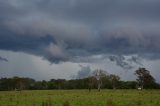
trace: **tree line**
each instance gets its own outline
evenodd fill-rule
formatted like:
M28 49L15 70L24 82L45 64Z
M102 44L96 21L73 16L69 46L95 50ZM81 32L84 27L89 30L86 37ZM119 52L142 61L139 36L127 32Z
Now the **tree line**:
M140 68L134 72L137 77L136 81L122 81L118 75L110 74L107 73L107 72L100 69L95 70L92 75L86 78L80 79L73 79L69 80L63 79L52 79L48 81L43 80L41 81L37 81L31 78L14 77L10 78L1 78L0 81L0 89L1 91L8 90L36 90L61 89L89 89L90 92L92 88L93 89L98 89L99 92L101 88L102 89L135 89L139 87L147 89L158 89L160 88L160 84L156 83L155 79L153 77L150 73L149 71L144 68Z

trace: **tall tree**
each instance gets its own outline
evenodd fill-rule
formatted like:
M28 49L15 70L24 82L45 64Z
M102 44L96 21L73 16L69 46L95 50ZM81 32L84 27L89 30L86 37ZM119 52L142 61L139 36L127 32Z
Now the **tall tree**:
M135 75L137 76L137 80L136 78L139 88L140 86L142 90L145 86L146 86L150 84L151 84L155 83L155 79L153 77L150 73L150 71L149 71L144 68L139 68L139 69L135 71Z

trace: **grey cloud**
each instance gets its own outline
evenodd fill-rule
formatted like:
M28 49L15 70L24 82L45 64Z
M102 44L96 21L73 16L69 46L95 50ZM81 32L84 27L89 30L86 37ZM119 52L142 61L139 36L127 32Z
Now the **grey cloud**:
M116 65L121 67L121 68L125 69L129 70L127 69L132 69L136 67L137 66L143 66L142 61L141 63L141 58L137 56L130 56L127 58L126 56L118 55L114 56L116 55L111 55L113 56L109 56L110 61L115 62L116 62Z
M46 58L50 61L54 61L55 63L59 63L59 60L63 61L67 61L68 60L68 56L63 49L64 48L62 48L59 46L55 45L51 43L49 46L49 47L46 48L46 53L45 57L46 55L45 59Z
M133 63L134 63L140 66L143 66L142 62L142 58L139 56L130 56L132 57L127 60L132 64Z
M144 57L143 57L136 55L120 55L106 54L108 55L104 54L102 55L94 55L90 56L76 57L72 58L72 60L70 60L70 61L78 63L89 63L94 64L98 63L103 64L108 64L106 63L111 62L114 66L114 64L122 68L123 69L127 70L132 69L136 69L134 68L145 66L142 63Z
M79 70L76 76L76 78L80 79L85 78L91 75L91 68L88 66L84 66L80 65L81 69L82 70Z
M8 62L8 59L4 58L0 56L0 61Z
M129 69L133 68L131 65L124 61L126 59L122 56L111 56L109 57L110 61L114 61L113 62L115 61L117 65L125 69Z
M159 58L160 48L159 44L160 34L159 27L160 29L160 1L156 0L140 0L142 1L134 0L121 1L117 0L97 0L93 1L89 0L44 0L36 0L32 1L18 0L9 1L11 0L7 0L3 1L0 1L0 44L0 49L6 50L19 51L41 56L46 59L52 62L58 63L62 61L81 61L80 59L91 56L98 55L108 54L119 55L119 54L126 55L138 54L140 56L145 57L150 56L150 58ZM117 65L124 66L127 68L131 68L128 63L122 62L120 65L118 61ZM131 60L138 64L137 59L133 58ZM120 57L117 61L125 60Z

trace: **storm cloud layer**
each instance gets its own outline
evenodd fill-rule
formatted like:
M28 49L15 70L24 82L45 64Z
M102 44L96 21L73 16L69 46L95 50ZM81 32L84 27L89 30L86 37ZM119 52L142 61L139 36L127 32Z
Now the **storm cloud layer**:
M75 62L85 57L97 55L131 55L136 54L143 57L147 58L152 59L160 58L160 44L159 46L160 38L160 1L158 0L115 0L50 0L0 0L0 49L12 51L23 52L40 56L52 62L57 63L67 61L71 61Z

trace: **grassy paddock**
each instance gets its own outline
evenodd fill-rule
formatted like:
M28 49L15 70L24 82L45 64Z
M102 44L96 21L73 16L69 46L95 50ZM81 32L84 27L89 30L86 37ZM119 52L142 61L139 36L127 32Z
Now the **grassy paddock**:
M160 106L160 90L146 90L142 91L132 90L101 90L101 92L96 91L98 90L93 90L90 92L87 90L36 90L32 91L1 91L0 94L0 106Z

